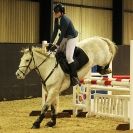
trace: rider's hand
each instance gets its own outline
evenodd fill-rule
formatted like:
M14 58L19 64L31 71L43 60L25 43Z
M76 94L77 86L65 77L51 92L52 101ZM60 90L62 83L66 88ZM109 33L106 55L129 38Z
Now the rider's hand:
M54 51L58 48L56 47L58 46L54 45L48 50L53 51Z
M52 43L48 43L50 44L46 47L47 49L48 52L53 45L52 44Z

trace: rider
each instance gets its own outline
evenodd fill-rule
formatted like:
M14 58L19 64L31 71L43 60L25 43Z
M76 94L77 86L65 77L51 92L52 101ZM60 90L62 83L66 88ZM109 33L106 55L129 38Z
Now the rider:
M69 66L70 72L71 85L74 86L78 84L80 84L77 74L76 66L74 61L73 56L76 44L77 44L77 39L78 33L74 27L73 23L72 22L65 14L65 9L63 5L59 3L60 4L56 4L54 8L54 18L55 16L54 25L54 31L53 31L50 43L52 43L54 42L58 32L59 29L61 32L59 36L59 38L56 44L55 46L54 44L54 47L50 48L50 50L54 50L56 46L57 48L58 46L57 51L58 52L60 51L65 53L67 61Z

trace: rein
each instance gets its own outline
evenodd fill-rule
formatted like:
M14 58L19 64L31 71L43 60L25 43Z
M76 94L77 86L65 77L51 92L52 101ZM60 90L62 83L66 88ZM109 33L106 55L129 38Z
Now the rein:
M25 76L28 69L31 70L33 69L30 68L30 65L32 61L33 60L35 68L33 70L36 70L40 78L43 85L46 86L46 83L50 76L51 76L55 69L58 65L58 63L56 63L54 67L48 75L44 81L43 78L42 78L40 73L39 68L49 57L51 54L51 52L47 57L47 58L42 61L37 67L35 61L32 50L31 52L31 56L32 56L31 60L30 60L28 65L27 66L23 66L19 67L19 68L18 70ZM26 67L25 72L21 71L20 68L22 68L22 67Z
M41 76L39 69L40 66L47 60L51 53L50 53L44 61L37 66L35 65L35 61L33 56L33 60L34 64L36 67L37 68L33 68L38 72L40 78L43 85L46 86L46 82L52 74L57 66L58 66L58 63L56 63L54 67L48 75L44 81L43 78Z

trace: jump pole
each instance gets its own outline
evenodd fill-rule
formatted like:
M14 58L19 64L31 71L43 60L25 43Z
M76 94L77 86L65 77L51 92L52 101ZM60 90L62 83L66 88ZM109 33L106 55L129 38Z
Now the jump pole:
M132 130L133 128L133 40L131 40L130 43L130 130Z

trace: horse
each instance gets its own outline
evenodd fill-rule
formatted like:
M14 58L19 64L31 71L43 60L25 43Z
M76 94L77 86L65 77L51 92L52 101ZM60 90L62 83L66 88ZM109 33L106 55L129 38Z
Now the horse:
M55 53L47 51L46 48L33 47L31 48L27 48L23 50L23 55L20 62L18 70L16 72L16 77L19 79L24 79L27 74L32 70L36 70L42 82L44 90L47 96L46 97L46 101L41 110L41 112L33 124L32 127L34 129L40 128L40 125L42 121L45 117L47 110L48 112L49 107L51 107L51 120L45 125L51 127L52 127L56 125L57 111L57 107L56 105L57 101L56 97L58 96L60 92L70 87L70 78L69 74L64 73L57 61L55 57ZM79 79L83 79L86 74L90 71L92 67L96 65L103 66L103 67L109 64L113 59L114 58L117 51L117 47L114 42L113 42L107 38L99 37L91 37L78 42L77 47L81 48L85 53L88 56L89 60L78 72L78 75Z

